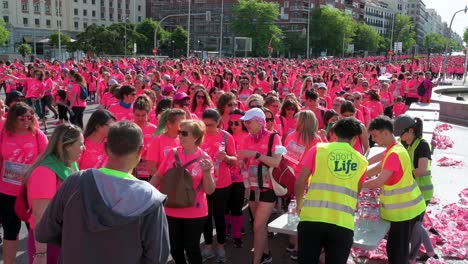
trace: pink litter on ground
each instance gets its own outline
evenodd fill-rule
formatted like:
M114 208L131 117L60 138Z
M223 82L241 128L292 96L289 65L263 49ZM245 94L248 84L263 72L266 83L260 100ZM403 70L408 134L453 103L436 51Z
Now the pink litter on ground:
M445 264L448 263L444 260L442 259L438 259L430 258L424 263L429 264Z
M440 124L435 128L431 144L432 144L433 148L440 149L445 149L453 147L454 143L452 139L448 136L440 134L442 133L440 132L446 131L452 128L452 126L448 124Z
M369 259L378 260L388 260L388 258L386 252L386 240L382 240L376 249L371 251L368 251L361 249L353 247L351 250L351 254L353 258L364 257Z
M448 167L461 166L463 165L463 162L460 160L459 160L452 158L444 156L438 160L437 161L437 165L440 166Z
M444 257L459 259L468 259L468 208L461 207L459 203L454 203L444 206L439 213L428 212L424 221L424 227L433 227L441 235L439 236L432 235L430 237L433 244L443 244L440 248ZM461 202L465 202L468 194L468 189L464 189L460 194ZM439 262L431 262L435 264Z
M444 131L452 129L452 126L446 123L442 124L438 124L440 125L436 126L435 131Z

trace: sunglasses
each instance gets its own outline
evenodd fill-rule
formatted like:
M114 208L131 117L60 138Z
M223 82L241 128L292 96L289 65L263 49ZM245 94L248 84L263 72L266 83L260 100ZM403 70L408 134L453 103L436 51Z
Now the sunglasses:
M21 115L23 116L19 116L18 119L20 121L27 121L25 120L30 121L34 118L33 117L32 115Z
M189 133L188 131L180 130L178 130L178 134L183 137L188 137Z
M201 95L197 95L196 98L199 99L205 99L205 96Z
M235 103L230 103L226 105L229 107L236 107L237 104Z
M239 121L229 121L229 126L240 126L241 124L241 122Z
M274 120L274 118L266 118L266 120L265 118L266 122L273 122Z

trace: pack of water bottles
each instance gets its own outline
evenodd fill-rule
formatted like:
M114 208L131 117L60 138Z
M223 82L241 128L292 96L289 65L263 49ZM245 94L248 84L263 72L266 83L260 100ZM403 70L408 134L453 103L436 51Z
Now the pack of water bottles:
M357 208L359 215L359 219L371 221L378 221L380 218L380 212L379 208L380 204L379 196L380 192L380 189L362 189L358 198Z

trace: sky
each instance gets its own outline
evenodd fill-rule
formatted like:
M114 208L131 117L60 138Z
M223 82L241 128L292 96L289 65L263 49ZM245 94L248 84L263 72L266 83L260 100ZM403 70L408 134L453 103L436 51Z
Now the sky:
M451 20L454 13L459 10L465 8L466 5L468 5L468 0L423 0L427 8L434 8L441 17L443 22L445 22L449 25ZM452 29L456 32L462 37L463 37L464 28L468 27L468 13L460 12L455 17L452 25Z

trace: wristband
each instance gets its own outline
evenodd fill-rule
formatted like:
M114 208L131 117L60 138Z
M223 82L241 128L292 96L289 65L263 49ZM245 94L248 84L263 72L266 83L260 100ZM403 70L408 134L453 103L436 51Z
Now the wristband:
M41 253L37 253L33 254L33 258L38 258L45 257L47 253L48 252L39 252Z

